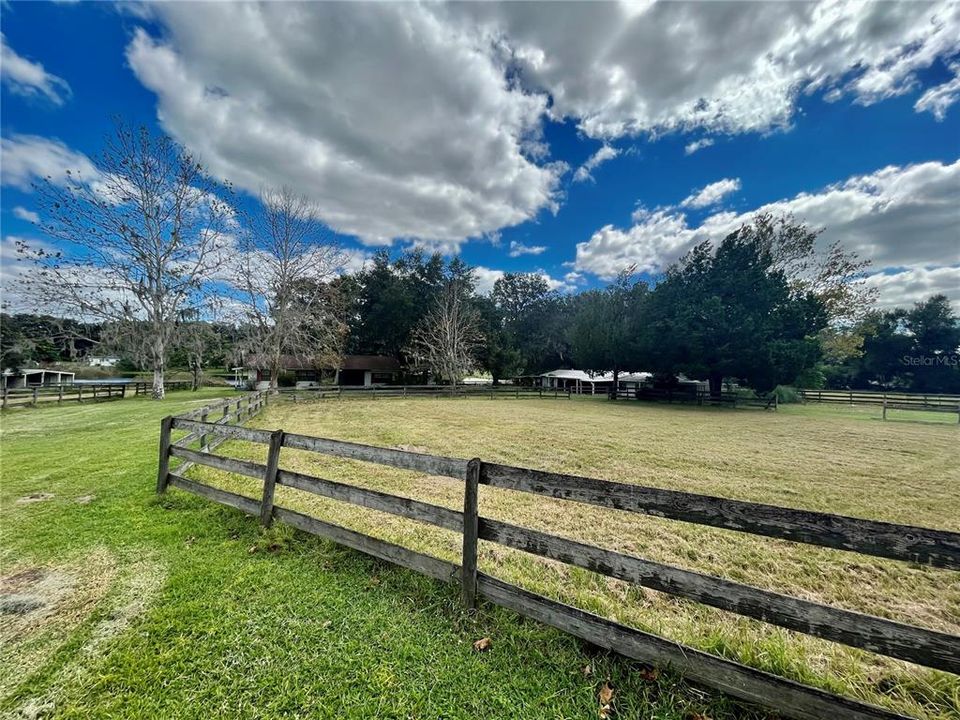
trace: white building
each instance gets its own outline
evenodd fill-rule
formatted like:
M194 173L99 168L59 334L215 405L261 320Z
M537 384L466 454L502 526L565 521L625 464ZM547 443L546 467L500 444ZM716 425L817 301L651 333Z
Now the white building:
M92 367L114 367L120 362L120 358L113 356L88 356L86 359L87 364Z
M2 374L3 385L4 389L26 388L38 386L54 386L64 384L73 384L75 376L73 372L39 368L26 368L15 372L11 369L4 370Z

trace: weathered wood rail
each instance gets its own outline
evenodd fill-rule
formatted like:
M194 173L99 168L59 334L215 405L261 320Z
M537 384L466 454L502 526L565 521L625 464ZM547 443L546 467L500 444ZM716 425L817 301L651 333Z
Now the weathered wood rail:
M47 386L36 386L24 388L2 388L2 408L30 405L34 406L44 403L53 403L97 401L125 398L127 383L76 383Z
M888 410L896 410L934 412L957 414L960 424L960 395L873 391L800 390L799 393L805 402L874 406L880 406L882 410L882 419L887 420Z
M960 533L814 512L483 462L431 455L227 424L234 417L247 417L267 403L267 395L252 396L247 410L227 410L213 423L209 409L163 420L157 491L173 486L256 516L266 525L279 521L440 580L459 582L464 603L470 607L480 597L642 662L673 667L693 681L796 718L877 720L903 717L888 710L813 688L675 643L530 592L483 573L477 567L478 540L492 542L817 637L960 675L960 637L921 627L809 601L590 545L482 516L479 489L483 485L774 538L960 571ZM463 533L462 562L460 566L274 504L276 484ZM464 499L462 511L283 469L280 461L283 447L464 480ZM206 485L184 476L194 463L263 481L263 494L259 500ZM183 446L206 436L269 445L266 465ZM171 442L173 430L187 431L186 437ZM171 472L170 457L187 462Z
M384 386L334 386L314 388L285 388L280 390L282 394L291 396L296 401L308 400L347 399L357 398L376 399L415 397L453 397L510 398L569 399L572 393L570 389L526 387L517 385L460 385L453 387L446 385L412 385Z
M617 399L637 400L655 402L664 402L669 403L724 406L736 408L744 408L751 407L774 410L779 408L778 396L774 393L766 397L753 396L742 393L726 391L713 395L708 391L696 389L690 390L680 388L676 389L660 388L635 388L631 389L619 389L616 393Z
M143 381L129 382L129 385L134 388L134 396L148 395L152 395L153 386L153 382ZM169 381L164 381L164 388L165 392L180 390L188 390L192 388L192 381L171 380Z

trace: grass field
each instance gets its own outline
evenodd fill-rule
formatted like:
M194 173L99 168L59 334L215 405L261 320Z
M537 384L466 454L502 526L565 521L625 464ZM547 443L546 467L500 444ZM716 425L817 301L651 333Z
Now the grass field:
M38 598L47 605L0 615L0 713L13 717L34 712L65 717L480 717L597 718L597 691L607 679L614 686L617 717L688 720L697 716L759 718L766 715L684 684L666 672L655 677L614 656L592 653L581 642L489 606L470 616L458 610L456 590L282 527L263 533L252 519L174 490L159 501L153 497L158 419L203 404L197 394L175 393L161 405L145 399L8 413L2 417L2 475L3 591L8 599ZM297 432L786 505L960 531L960 470L955 454L959 431L939 417L903 413L905 422L878 422L878 411L823 407L785 407L778 414L579 400L393 400L273 405L252 424ZM960 634L960 583L953 573L484 488L480 502L483 514L635 554L836 605ZM482 542L480 569L581 607L782 674L924 718L960 717L960 678L826 643ZM460 538L444 531L279 488L277 502L452 560L458 559ZM282 466L458 508L462 483L285 450ZM255 496L254 483L195 467L204 480ZM263 460L264 448L229 442L217 452ZM472 641L489 635L492 651L474 653Z

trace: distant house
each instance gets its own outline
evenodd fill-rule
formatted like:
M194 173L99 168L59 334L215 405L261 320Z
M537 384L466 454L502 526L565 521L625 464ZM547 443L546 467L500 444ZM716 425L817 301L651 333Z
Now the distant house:
M38 387L43 386L54 386L62 384L73 384L76 374L72 372L40 368L25 368L15 372L11 369L4 370L2 374L3 387L6 389Z
M92 367L104 367L111 368L117 365L120 361L120 357L110 356L88 356L86 359L86 364Z
M558 369L537 375L523 376L514 379L515 383L530 386L566 390L579 394L609 393L613 387L613 371L590 374L582 370L566 369ZM617 378L618 391L638 391L642 388L653 386L654 378L653 374L648 372L638 372L634 373L620 372ZM708 389L708 382L689 379L680 374L676 379L676 386L694 392Z
M316 386L325 381L336 385L349 386L369 386L389 384L396 381L400 372L399 362L394 358L378 355L349 355L343 356L341 368L318 368L314 365L292 355L283 355L281 359L281 370L294 374L296 387L301 388ZM266 387L270 379L270 373L266 363L258 354L249 357L244 365L247 375L248 382L256 387Z
M583 394L595 394L599 392L607 392L613 387L613 372L589 374L583 370L565 369L558 369L537 375L516 377L515 382L522 385L564 390L569 389L574 393Z

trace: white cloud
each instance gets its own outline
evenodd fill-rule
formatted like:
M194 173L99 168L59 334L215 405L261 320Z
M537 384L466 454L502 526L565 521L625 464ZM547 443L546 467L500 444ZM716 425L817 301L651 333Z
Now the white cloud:
M213 171L254 192L262 185L291 185L321 203L324 222L371 245L386 245L397 239L447 247L531 220L543 209L555 211L563 196L558 183L568 167L550 160L543 132L543 118L572 119L584 135L607 140L628 134L691 131L714 133L764 132L790 126L800 93L816 90L866 104L917 89L921 70L960 51L960 3L823 3L600 3L551 5L531 3L308 3L300 4L162 3L146 8L161 29L154 37L138 29L127 49L127 60L143 84L158 96L158 114L166 129L206 161ZM579 182L617 150L606 143L573 177ZM688 154L708 146L710 138L689 143Z
M362 271L372 256L369 252L358 249L347 248L342 250L343 260L343 272L346 274L352 274Z
M480 294L487 295L491 293L497 280L505 276L505 271L479 266L474 268L474 274L476 281L476 291ZM575 273L567 273L563 279L557 279L542 270L536 270L531 273L540 277L546 282L550 291L569 292L574 290L577 284L582 282L581 277Z
M695 153L700 150L714 145L715 141L710 138L704 138L699 140L691 142L685 146L684 151L685 155L690 155Z
M944 294L950 299L956 308L960 311L960 265L941 267L924 267L902 268L883 273L874 274L867 279L867 284L878 289L878 306L882 308L903 307L928 298L934 294Z
M528 246L516 241L511 241L509 248L509 257L519 257L525 255L537 255L541 254L547 250L547 246Z
M482 266L478 266L474 268L475 285L477 293L484 295L488 295L492 292L495 282L504 276L504 271L500 270L492 269Z
M253 192L263 185L290 185L319 202L322 219L338 232L356 235L367 245L386 245L396 238L432 243L455 243L524 222L543 209L555 209L561 166L542 161L541 123L548 103L545 95L525 92L507 77L479 30L445 23L440 7L406 4L307 3L303 4L169 4L152 6L167 31L159 40L138 29L127 49L127 60L141 82L158 96L158 113L165 128L205 160L214 172Z
M929 89L915 102L914 109L918 112L931 112L938 121L944 121L948 108L960 99L960 62L951 65L951 69L954 73L954 79Z
M7 44L5 36L0 32L0 78L12 93L27 97L42 97L60 107L71 95L70 85L63 79L46 71L42 64L32 62L19 55Z
M756 213L790 214L814 227L824 227L823 242L839 241L844 247L872 261L874 271L889 268L933 268L956 265L960 257L960 159L951 164L931 162L901 167L891 166L867 175L853 177L813 193L802 193L791 198L767 204L746 213L719 212L709 216L698 226L689 225L685 214L673 208L640 209L634 215L632 228L622 229L608 225L595 232L589 241L578 244L573 268L610 279L625 267L635 263L640 271L658 272L703 240L718 241L744 223L750 222Z
M680 207L703 208L717 204L726 196L741 189L741 183L739 178L726 178L710 184L699 190L694 192L680 203Z
M451 15L485 23L504 55L528 86L550 92L554 117L574 118L583 132L592 137L611 138L634 133L702 129L720 132L764 131L790 126L800 93L821 89L867 104L910 91L917 85L917 73L960 50L960 5L946 1L934 3L662 3L640 2L570 4L559 6L518 3L457 4L446 10Z
M99 177L99 173L91 162L85 155L75 152L59 141L32 135L15 135L0 139L0 185L16 187L21 190L31 191L31 182L50 176L52 182L62 183L65 178L65 171L69 170L90 181Z
M603 163L616 157L620 154L620 150L605 143L601 148L596 151L593 155L589 157L585 163L577 169L573 177L573 182L583 182L587 180L593 180L592 171Z
M35 224L39 224L40 220L39 215L35 212L29 210L21 206L15 206L12 212L16 218Z

